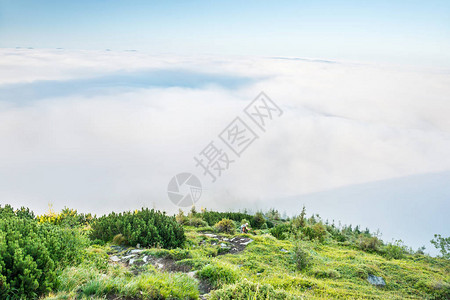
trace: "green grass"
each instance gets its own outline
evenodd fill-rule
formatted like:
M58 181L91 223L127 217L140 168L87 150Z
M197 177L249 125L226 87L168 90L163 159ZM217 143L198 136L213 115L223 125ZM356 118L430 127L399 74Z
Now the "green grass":
M125 267L118 265L108 265L105 251L109 251L109 246L95 246L87 249L89 260L79 266L67 268L59 272L59 282L58 289L46 299L105 299L109 296L125 298L158 299L199 299L199 280L206 282L215 289L210 294L211 299L448 299L450 291L450 260L420 255L404 254L401 259L390 259L382 254L370 253L360 250L350 243L346 245L326 238L324 242L312 241L295 241L291 239L280 240L274 237L266 230L258 231L258 235L244 235L254 240L244 251L234 254L218 255L220 247L211 245L215 239L201 234L197 228L185 226L187 241L184 249L167 250L155 248L145 250L147 254L175 260L177 264L189 265L197 274L198 279L191 277L184 273L168 273L157 270L151 266L142 266L137 275ZM300 270L296 267L296 243L309 259L309 263ZM373 287L367 280L368 273L383 277L387 285L383 288Z

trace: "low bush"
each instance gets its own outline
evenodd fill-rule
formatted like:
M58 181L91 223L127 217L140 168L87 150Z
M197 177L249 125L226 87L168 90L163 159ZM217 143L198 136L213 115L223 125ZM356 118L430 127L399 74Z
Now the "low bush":
M211 285L215 287L219 287L225 284L232 284L237 281L239 277L238 273L236 269L230 265L223 263L215 263L213 264L209 264L205 266L198 272L198 276L202 279L208 280Z
M0 218L0 299L17 299L36 298L51 291L56 286L56 269L60 266L77 264L83 260L84 248L88 246L88 240L79 231L63 228L49 224L40 224L35 220L23 215L19 217L15 215Z
M389 259L401 259L408 253L406 248L407 247L403 245L402 241L398 240L393 243L390 243L383 247L382 251L383 255Z
M307 251L303 249L302 244L298 243L294 245L293 252L293 259L295 263L298 270L302 270L306 269L311 266L312 262L312 259L310 255Z
M337 270L331 269L322 269L318 268L320 269L313 269L311 272L314 277L319 278L338 278L341 276L339 272Z
M94 218L91 214L81 214L77 212L77 210L72 209L68 208L64 208L60 213L55 213L50 207L47 213L40 216L37 216L37 220L41 223L50 223L56 225L72 227L81 226L86 225L91 222Z
M275 237L280 240L285 240L288 236L289 227L288 225L283 223L284 224L280 224L270 229L270 233Z
M311 226L309 225L302 228L302 232L305 237L310 240L316 240L323 242L327 234L327 232L325 226L321 223L315 223L315 224Z
M381 240L374 236L373 237L369 237L364 235L360 235L358 239L357 244L358 248L364 251L369 252L379 252L382 244Z
M127 244L133 246L139 244L144 247L148 247L159 246L168 249L174 248L182 246L186 239L182 225L178 224L174 217L170 217L158 211L143 208L142 210L133 212L126 212L117 214L113 213L96 219L92 224L91 240L99 239L105 241L111 241L116 235L121 234L125 239Z
M121 246L121 245L125 245L127 242L126 238L121 234L118 234L114 236L112 241L113 243L113 244Z
M218 232L230 234L234 234L236 230L236 226L234 222L232 220L228 219L222 219L222 220L215 224L215 228Z

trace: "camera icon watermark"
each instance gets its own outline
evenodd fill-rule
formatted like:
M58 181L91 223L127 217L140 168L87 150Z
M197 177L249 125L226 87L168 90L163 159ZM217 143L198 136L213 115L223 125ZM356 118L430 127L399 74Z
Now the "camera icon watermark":
M193 205L200 199L202 192L202 186L200 181L195 175L186 172L178 174L171 179L168 185L167 191L169 199L176 205L182 207L189 207Z
M268 97L265 93L261 92L250 104L245 107L241 116L236 116L233 120L222 132L218 134L218 139L212 140L194 158L196 168L200 168L203 176L208 177L213 183L237 161L248 147L260 137L260 135L266 132L266 128L273 119L282 115L283 112L279 106ZM202 186L200 181L196 176L191 173L180 173L171 179L168 186L168 191L169 199L176 205L182 207L187 207L191 206L200 199L202 192Z

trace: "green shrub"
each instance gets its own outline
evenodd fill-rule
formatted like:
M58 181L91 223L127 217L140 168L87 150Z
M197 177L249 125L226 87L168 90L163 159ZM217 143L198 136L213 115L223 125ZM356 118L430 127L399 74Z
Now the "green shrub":
M202 218L196 217L188 217L183 224L184 225L192 226L197 227L204 227L208 226L208 223L203 220Z
M275 237L280 240L284 240L287 238L289 229L288 225L283 223L278 225L277 226L270 229L270 233Z
M121 234L118 234L113 237L113 244L121 246L119 245L125 245L127 242L125 237Z
M383 243L376 237L369 237L365 235L360 235L357 244L358 248L364 251L369 252L376 252L380 251L380 247Z
M232 220L228 219L222 219L222 220L215 224L215 228L218 232L230 234L234 234L236 230L236 226L234 222Z
M92 225L91 239L95 240L98 239L105 241L111 241L117 234L122 234L128 244L132 246L139 244L144 247L160 246L167 249L175 248L182 246L186 239L182 225L178 224L174 217L170 217L158 211L143 208L142 210L133 212L126 212L117 214L113 212L107 216L103 216L95 220Z
M295 244L295 245L293 249L293 259L295 263L298 270L303 270L311 266L312 262L312 259L308 252L303 249L300 243Z
M327 234L326 228L323 224L319 222L311 226L309 225L302 228L302 232L309 240L313 240L316 239L322 242L325 238Z
M384 247L382 251L384 256L388 258L389 259L400 259L404 258L405 254L407 254L406 246L403 245L402 241L398 240L393 243L390 243L385 246Z
M263 214L261 212L257 212L254 216L251 222L251 226L257 229L260 229L266 221Z
M225 284L233 284L238 280L239 276L237 271L230 265L222 263L216 263L214 264L209 264L203 267L198 273L198 275L200 278L208 280L211 285L215 287L219 287Z
M310 272L317 278L338 278L341 276L339 272L337 270L331 269L314 269Z
M200 215L203 220L207 222L209 226L212 226L223 219L229 219L234 221L239 224L241 223L243 219L246 219L251 221L249 222L253 227L253 216L246 213L234 212L218 212L202 210L202 214L197 214L196 216Z
M81 214L76 211L78 210L71 209L66 207L59 213L55 213L50 205L49 210L46 214L36 217L40 223L50 223L56 225L72 227L87 225L89 223L95 218L90 214Z
M270 284L259 284L251 282L244 278L242 281L233 285L227 286L221 289L210 292L210 297L207 299L216 300L249 299L258 300L272 299L276 300L289 299L294 299L293 296L284 291L278 291L273 288Z
M15 215L3 216L0 220L0 298L35 298L51 291L56 286L56 267L80 263L83 257L84 249L88 244L88 240L77 231L48 224L39 224L36 220L28 218L28 213L19 217Z
M22 207L20 209L14 210L12 206L7 204L3 208L0 204L0 218L3 219L8 218L13 216L17 217L21 219L27 219L32 220L35 218L34 214L35 213L28 208Z

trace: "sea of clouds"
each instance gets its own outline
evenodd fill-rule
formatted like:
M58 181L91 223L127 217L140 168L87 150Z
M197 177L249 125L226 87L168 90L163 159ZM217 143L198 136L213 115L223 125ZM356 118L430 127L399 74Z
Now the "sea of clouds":
M234 57L151 55L138 52L46 50L32 49L0 49L0 204L9 203L15 206L27 206L39 213L45 212L50 202L56 210L66 206L99 214L148 206L173 212L178 209L167 197L167 185L172 176L181 172L193 172L202 182L204 191L196 206L217 209L258 209L277 206L278 199L291 199L283 208L289 214L298 213L306 195L373 182L386 181L418 175L446 173L450 170L450 72L445 70L418 69L395 66L281 57ZM284 112L281 117L273 119L265 132L258 132L259 137L214 183L196 167L193 158L213 140L218 140L218 135L263 90ZM442 196L437 198L437 207L447 212L449 188L442 184L434 190ZM354 221L352 214L370 215L371 205L377 206L376 200L362 206L360 211L330 217L345 218L344 223ZM440 227L431 228L427 234L450 227L447 221L440 221ZM391 220L381 218L378 224L367 224L381 228ZM361 193L353 196L353 202L365 203ZM446 219L443 212L436 219ZM314 207L320 209L320 198ZM423 197L414 201L427 202Z

